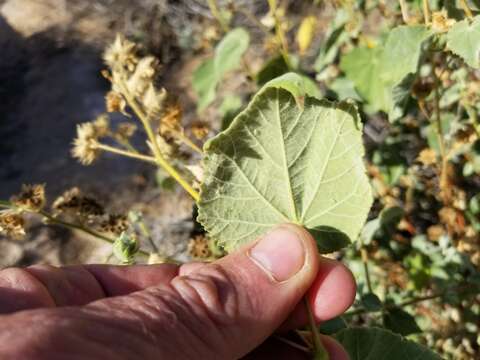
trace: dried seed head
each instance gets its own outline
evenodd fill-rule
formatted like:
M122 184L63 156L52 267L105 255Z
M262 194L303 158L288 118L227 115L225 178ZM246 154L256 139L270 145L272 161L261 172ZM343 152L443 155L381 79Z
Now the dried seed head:
M209 132L209 128L206 123L199 121L195 122L191 125L191 130L196 139L201 140L202 140L207 136Z
M136 97L141 97L144 95L148 88L153 82L158 64L156 59L151 56L141 58L133 73L126 82L127 89L130 93Z
M137 52L137 48L136 44L127 40L122 34L117 34L115 41L106 50L103 57L107 65L112 69L124 68L129 71L133 71L135 67L138 62Z
M106 108L108 113L115 112L119 112L125 114L126 101L125 100L122 95L114 91L109 91L111 92L108 92L105 98Z
M78 216L87 217L93 217L103 215L105 212L102 206L94 199L90 197L83 196L78 188L74 187L66 192L55 200L52 207L56 214L66 213Z
M181 126L182 110L179 104L177 103L172 105L171 105L166 109L164 114L160 122L159 132L161 136L166 137L170 137L174 136L174 133L183 131Z
M432 20L431 24L432 30L433 30L438 33L441 33L446 32L454 25L456 21L453 19L449 19L448 16L446 9L441 11L433 12L432 15Z
M2 233L9 237L16 238L22 238L25 234L24 223L24 219L20 213L11 210L8 210L0 212L0 233Z
M125 142L129 140L134 134L137 129L137 125L127 122L123 122L118 125L118 126L114 135L114 138L118 140L120 142Z
M159 92L151 82L148 86L142 99L142 103L146 113L150 116L152 116L160 114L163 108L163 104L166 98L167 94L166 90L162 88Z
M45 197L45 186L40 184L32 185L26 185L24 184L20 193L12 198L11 201L14 205L22 209L35 212L42 210L45 205L46 200Z
M212 257L213 254L211 250L209 245L208 238L204 235L197 235L190 240L188 246L188 251L189 253L193 258L204 259Z
M110 133L110 125L109 118L107 114L102 114L97 117L93 123L93 125L96 131L96 134L97 138L101 138L109 135Z
M90 165L97 159L101 152L98 148L98 130L92 122L88 122L81 124L77 125L77 137L74 139L72 153L73 157L78 159L82 164L86 165Z
M100 227L101 231L113 234L118 236L127 230L129 226L128 223L127 216L118 214L107 214L106 219L100 222Z

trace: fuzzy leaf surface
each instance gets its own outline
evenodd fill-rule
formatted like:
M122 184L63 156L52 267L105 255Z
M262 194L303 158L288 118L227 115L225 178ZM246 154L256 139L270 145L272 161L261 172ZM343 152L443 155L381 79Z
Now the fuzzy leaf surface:
M347 245L350 239L355 239L364 223L372 202L371 189L364 168L361 124L354 105L343 103L338 104L306 96L302 107L298 106L295 94L300 94L306 90L289 91L294 85L275 87L276 81L272 87L266 87L256 96L245 110L237 116L229 128L212 139L205 146L205 179L202 185L198 219L213 238L228 251L254 240L278 224L293 223L305 226L315 238L321 252L330 252Z
M480 16L476 16L471 23L468 19L466 19L455 24L449 31L447 35L447 47L453 52L464 59L465 62L470 66L474 68L480 68Z
M344 347L350 356L350 360L379 360L383 359L394 360L442 360L439 356L427 348L420 345L412 341L407 340L402 337L391 332L380 328L369 328L353 327L341 331L334 336Z

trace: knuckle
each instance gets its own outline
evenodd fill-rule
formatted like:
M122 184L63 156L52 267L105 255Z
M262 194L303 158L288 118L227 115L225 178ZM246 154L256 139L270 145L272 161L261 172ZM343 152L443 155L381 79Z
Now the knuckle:
M191 306L193 311L199 315L207 315L215 324L226 325L232 324L238 319L239 313L239 305L240 301L234 279L221 266L214 264L203 267L202 271L188 275L175 278L171 284L180 297L186 301Z

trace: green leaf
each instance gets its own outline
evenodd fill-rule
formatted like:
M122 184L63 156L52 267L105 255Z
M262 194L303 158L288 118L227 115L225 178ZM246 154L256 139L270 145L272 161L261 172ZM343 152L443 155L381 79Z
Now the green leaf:
M239 66L241 62L241 59L244 53L248 49L250 38L248 32L242 28L235 28L226 34L224 38L216 46L214 58L214 64L217 75L222 76L227 72L233 70Z
M193 87L199 99L198 104L199 112L207 107L215 98L217 85L227 72L231 71L239 67L242 57L249 45L249 35L247 31L242 28L236 28L227 33L223 39L218 43L215 49L214 57L206 60L196 69L193 75L192 82Z
M388 112L391 99L390 89L383 83L380 74L381 64L381 60L384 48L380 47L371 48L365 47L357 47L349 53L342 57L340 65L341 70L345 73L347 78L353 82L358 93L361 97L367 101L368 105L368 111L374 112L381 111Z
M224 99L218 110L222 117L221 128L223 131L230 125L234 118L240 111L242 104L242 99L235 95L227 95Z
M420 25L415 26L400 26L394 29L389 33L384 46L378 46L374 48L358 47L342 57L340 67L349 79L353 81L358 92L367 102L367 111L383 111L389 113L389 118L392 122L402 116L405 108L410 97L411 89L424 54L426 41L433 35L427 27Z
M218 79L214 67L214 63L213 59L208 59L200 65L194 73L192 83L194 89L199 99L198 104L199 111L208 106L215 98L216 87Z
M480 16L476 16L473 20L466 19L457 23L451 28L447 34L447 46L451 51L459 56L470 66L474 68L480 68Z
M403 81L407 75L417 73L420 61L424 54L424 50L423 46L425 41L431 37L432 33L427 27L422 25L408 26L404 25L393 29L389 34L386 41L382 58L382 63L381 76L386 83L396 85Z
M295 223L305 226L316 239L321 252L331 252L348 244L350 239L355 240L366 219L372 200L371 189L364 168L361 123L357 112L353 105L345 103L334 103L307 96L301 109L296 102L296 97L308 91L299 87L301 83L287 83L284 76L282 81L271 81L272 87L265 87L235 119L229 128L212 139L205 146L205 179L202 185L198 219L213 239L230 251L261 236L274 226L285 223Z
M338 333L335 337L344 347L348 353L351 360L381 360L385 359L392 360L403 360L407 359L416 360L441 360L441 357L430 350L412 341L407 340L398 335L394 334L387 330L378 328L371 328L351 327Z
M287 65L283 56L277 54L277 56L269 60L262 68L257 74L256 81L259 86L263 85L269 81L286 73L289 71L288 65Z
M400 26L392 30L389 34L385 44L381 62L381 77L386 86L391 88L391 101L388 112L390 121L394 121L402 116L411 92L411 88L413 84L420 65L425 53L426 41L432 37L432 31L425 26L421 25L413 26Z
M417 324L414 317L400 308L394 308L390 309L384 314L383 319L384 326L388 329L396 333L398 333L404 336L409 335L415 333L421 332L421 330Z
M382 307L382 303L378 296L373 293L368 293L363 296L362 295L361 301L366 310L371 311L377 311L381 309Z
M271 80L265 84L260 93L263 89L272 88L277 88L286 90L292 94L298 102L306 96L318 97L322 96L315 82L308 77L294 72L290 72Z
M139 246L138 242L136 238L127 234L126 232L122 232L120 236L116 238L113 244L113 253L117 259L118 259L123 263L127 264L132 263L135 255L139 251Z

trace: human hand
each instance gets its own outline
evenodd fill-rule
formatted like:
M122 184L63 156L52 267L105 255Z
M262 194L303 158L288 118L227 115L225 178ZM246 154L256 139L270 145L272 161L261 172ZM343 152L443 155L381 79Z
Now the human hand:
M273 339L265 341L273 333L295 328L306 324L306 314L301 301L307 291L316 319L320 322L340 315L351 305L355 294L355 284L351 274L341 263L318 256L315 243L306 231L294 225L284 225L274 230L257 242L210 264L192 263L180 266L166 264L147 266L125 266L89 265L58 268L47 266L33 266L25 269L11 268L0 271L0 346L0 359L144 359L236 359L244 356L248 359L308 359L308 355ZM329 337L322 338L332 360L349 359L339 344Z

